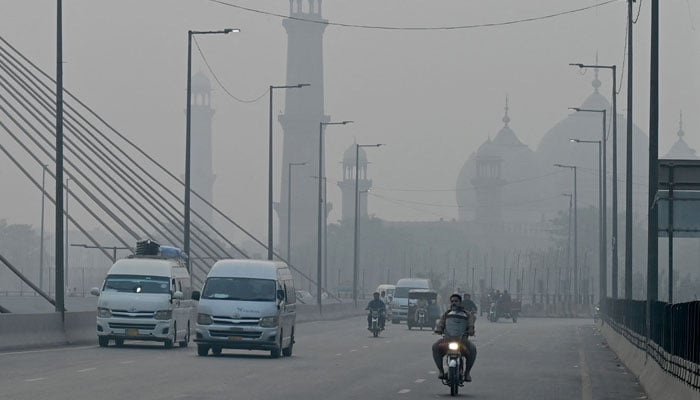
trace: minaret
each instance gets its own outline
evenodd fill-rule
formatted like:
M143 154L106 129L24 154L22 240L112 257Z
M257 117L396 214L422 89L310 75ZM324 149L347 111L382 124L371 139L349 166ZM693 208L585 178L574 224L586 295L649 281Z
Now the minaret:
M211 107L211 85L209 80L200 70L192 78L191 128L192 134L192 160L191 173L192 181L191 186L192 190L202 196L209 202L213 204L213 189L215 177L213 170L212 155L212 119L215 111ZM191 205L193 212L192 219L195 224L199 219L194 215L195 211L204 218L207 222L212 223L212 209L201 201L198 197L193 195L191 199Z
M343 180L337 183L342 193L342 221L352 223L354 220L355 206L355 179L356 173L355 169L356 153L356 145L352 144L344 153L342 165L343 167ZM358 190L360 191L359 214L360 218L368 218L367 197L367 191L372 187L372 180L367 178L367 168L368 162L366 153L361 146L359 149L359 181Z
M300 89L285 90L285 111L278 118L284 133L282 162L275 165L281 173L281 189L276 197L280 200L275 206L279 220L277 248L283 249L287 240L287 217L288 175L289 163L307 162L305 166L295 167L292 172L292 197L291 201L292 229L292 247L317 240L318 184L317 180L319 157L319 123L331 120L324 112L323 45L323 35L326 25L322 23L312 23L295 20L300 19L326 22L321 15L321 0L290 0L290 18L284 19L283 24L288 36L287 73L287 85L307 83L311 86Z

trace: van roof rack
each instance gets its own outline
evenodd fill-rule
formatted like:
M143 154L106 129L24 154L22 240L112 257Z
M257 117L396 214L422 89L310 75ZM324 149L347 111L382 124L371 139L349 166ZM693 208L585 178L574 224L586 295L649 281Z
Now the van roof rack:
M153 258L170 259L175 258L183 260L187 260L187 255L179 248L171 246L163 246L150 239L137 241L136 251L134 255L130 255L129 258Z

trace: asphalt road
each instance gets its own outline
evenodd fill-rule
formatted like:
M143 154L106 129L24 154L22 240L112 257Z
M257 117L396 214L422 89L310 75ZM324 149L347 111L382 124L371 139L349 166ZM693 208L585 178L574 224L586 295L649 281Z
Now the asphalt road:
M198 357L193 343L185 349L164 350L161 345L148 342L135 342L122 348L89 346L0 353L0 400L67 399L72 400L95 399L114 400L149 399L293 399L416 399L449 397L449 388L438 381L431 355L431 344L439 337L428 331L407 330L405 325L392 325L378 338L373 338L366 329L365 317L344 320L303 323L297 326L297 341L291 358L269 359L268 353L227 350L220 356ZM475 343L478 349L478 357L472 374L473 382L460 389L460 397L474 399L615 399L626 400L647 398L635 378L617 361L590 320L521 318L517 324L507 322L491 323L482 318L477 321Z

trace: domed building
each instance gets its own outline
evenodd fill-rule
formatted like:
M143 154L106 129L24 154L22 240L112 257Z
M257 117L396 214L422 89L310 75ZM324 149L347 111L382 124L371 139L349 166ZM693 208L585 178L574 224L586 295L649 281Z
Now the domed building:
M573 192L573 174L563 169L557 168L554 164L572 165L577 167L577 192L579 209L590 207L598 209L599 153L597 143L575 143L570 139L577 139L583 141L601 141L603 137L602 113L573 111L545 134L536 151L536 156L541 164L540 174L554 173L552 176L538 185L544 197ZM636 213L646 214L648 171L648 136L638 127L633 125L632 136L633 158L633 206ZM611 208L612 192L613 152L612 131L612 108L607 98L600 93L601 83L596 75L592 83L594 90L579 107L581 109L606 110L606 136L607 208ZM620 215L624 215L627 134L626 119L618 112L617 121L617 145L618 211ZM568 206L560 201L557 208L556 203L550 204L549 217ZM609 211L609 218L613 217Z
M456 187L456 192L460 221L473 221L488 227L492 230L505 230L522 229L524 225L535 223L540 219L540 211L536 208L522 208L525 204L537 198L537 192L522 181L530 178L537 165L533 151L519 139L509 125L510 121L508 103L506 99L505 115L502 120L504 125L496 134L493 139L487 139L466 161L459 174Z
M698 159L698 157L695 150L691 148L683 138L685 136L685 132L683 130L683 125L682 114L681 112L679 122L679 129L677 133L678 138L667 153L662 157L665 159Z

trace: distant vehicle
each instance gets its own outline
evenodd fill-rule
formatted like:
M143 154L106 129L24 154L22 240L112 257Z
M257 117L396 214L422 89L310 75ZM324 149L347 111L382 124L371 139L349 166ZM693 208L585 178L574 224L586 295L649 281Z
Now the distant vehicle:
M408 298L409 290L414 289L432 289L429 279L417 278L400 278L395 286L394 298L391 303L392 317L392 323L395 324L407 320L408 310L409 305Z
M315 297L309 292L305 290L298 290L296 291L296 295L297 301L298 301L303 304L314 304L316 301Z
M296 293L290 269L285 263L265 260L230 259L217 261L208 273L202 292L194 291L192 298L198 301L196 331L197 354L204 357L211 351L215 355L220 355L223 349L265 350L270 352L270 357L291 356L294 343L296 308Z
M172 348L176 342L182 347L186 347L190 339L190 329L193 324L195 303L188 299L191 295L190 276L187 270L183 253L177 248L162 246L148 240L151 249L142 253L137 250L137 255L116 261L109 270L101 289L96 287L91 289L90 293L99 297L97 303L97 334L99 347L107 347L111 339L118 346L122 346L126 340L162 341L166 348Z

